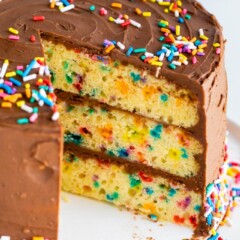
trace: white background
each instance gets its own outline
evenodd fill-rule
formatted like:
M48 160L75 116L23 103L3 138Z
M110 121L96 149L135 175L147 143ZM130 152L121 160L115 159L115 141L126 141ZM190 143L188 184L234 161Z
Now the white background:
M68 203L62 201L61 208L60 240L146 240L148 236L158 240L179 240L191 236L191 230L170 224L162 226L144 219L142 216L135 216L125 210L121 211L107 204L88 199L82 197L78 197L63 193L64 198L70 199ZM240 19L240 0L201 0L200 2L211 12L216 16L223 27L224 35L227 40L225 59L229 85L229 96L228 111L230 138L230 156L232 160L240 160L240 131L238 125L240 121L240 86L239 82L240 62ZM220 230L221 236L226 240L240 240L240 209L238 208L234 213L232 218L233 224L232 228L224 226Z

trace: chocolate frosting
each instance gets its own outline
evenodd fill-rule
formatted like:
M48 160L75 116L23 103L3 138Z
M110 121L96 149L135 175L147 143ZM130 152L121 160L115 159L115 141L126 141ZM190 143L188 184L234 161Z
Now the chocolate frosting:
M86 1L74 0L75 8L65 13L60 13L57 8L51 10L48 0L24 0L20 1L12 0L3 0L0 4L0 14L1 26L0 33L0 65L4 59L9 59L10 63L8 71L15 70L17 65L26 65L37 56L44 56L41 41L41 37L64 43L69 48L83 48L90 53L106 54L103 47L104 39L119 41L127 47L144 48L153 53L161 49L161 44L158 40L160 32L157 22L162 19L166 20L174 27L177 23L177 18L171 13L167 14L163 12L164 7L157 6L157 3L148 2L138 0L134 1L118 0L123 5L122 9L111 8L112 0L97 1L97 0ZM198 63L180 66L174 71L168 68L168 64L165 60L159 76L164 77L184 88L188 88L197 95L199 102L199 112L200 120L197 126L190 130L204 145L205 151L201 159L201 173L197 181L204 191L207 184L217 177L219 167L223 161L222 152L224 143L226 120L225 112L226 100L226 78L223 59L224 45L220 27L214 16L210 14L198 3L194 0L184 0L183 5L192 17L191 21L186 20L181 26L181 35L192 37L198 36L198 30L202 27L209 40L205 52L206 56L198 58ZM8 122L7 129L14 129L19 132L18 138L24 135L30 126L23 127L16 124L17 118L27 115L15 106L10 109L0 109L0 120L3 140L10 132L3 130L7 127L2 123ZM145 69L155 75L157 68L140 60L137 53L128 58L123 51L115 48L109 55L125 64L131 63L138 68ZM52 113L49 108L43 106L40 110L39 122L35 123L37 129L43 127L47 132L56 131L55 139L60 139L60 128L59 123L51 123L50 118ZM0 146L0 160L4 158L5 162L11 162L14 158L18 167L21 162L17 161L17 152L30 151L28 147L18 150L17 145L20 140L12 136L5 139L14 144L14 150L10 151L7 144ZM109 16L117 18L119 14L126 14L143 26L139 29L133 26L124 28L108 20ZM8 40L9 26L19 30L20 41L13 41ZM137 6L144 12L151 12L152 16L147 18L138 15L133 11ZM220 42L222 55L217 55L211 46L214 42ZM206 226L203 220L196 233L201 234L206 234ZM33 21L31 17L40 15L45 16L45 21ZM0 222L11 215L11 208L8 213L0 213ZM108 12L107 16L100 16L98 11L103 6ZM35 139L31 138L32 143L41 141L41 136L35 135ZM7 228L5 230L0 223L0 234L6 234ZM96 5L96 11L92 12L89 9L90 5ZM32 34L36 37L36 42L31 42L29 39ZM59 155L60 149L56 147L59 151L54 153L53 160ZM34 186L24 189L31 193ZM20 177L24 177L25 172L21 172ZM18 239L23 236L19 231ZM218 146L214 148L216 138ZM5 181L1 177L0 184ZM30 83L34 87L35 81ZM20 229L19 222L16 229ZM13 229L8 232L14 234ZM27 238L30 234L23 234ZM22 93L25 89L19 88ZM4 192L11 193L3 188ZM202 208L201 215L203 219L203 212ZM18 204L18 198L14 203ZM4 203L0 198L0 204ZM57 213L51 212L52 216ZM49 189L47 184L45 189ZM55 240L56 236L51 239ZM28 224L24 222L20 224Z
M0 134L1 138L0 151L0 161L1 165L0 172L0 236L5 235L11 236L11 240L32 240L32 236L43 236L51 240L57 240L58 230L58 217L60 186L60 155L62 155L62 136L60 129L56 129L55 124L50 122L47 126L44 124L21 126L11 124L7 122L0 122Z

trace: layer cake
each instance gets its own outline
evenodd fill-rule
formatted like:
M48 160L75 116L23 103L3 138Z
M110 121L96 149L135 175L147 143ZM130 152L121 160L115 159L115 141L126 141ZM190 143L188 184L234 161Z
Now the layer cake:
M13 240L30 239L34 236L43 236L50 240L56 240L58 228L58 204L60 180L62 168L62 190L105 201L143 213L154 221L168 221L188 226L194 229L193 239L200 239L212 234L208 230L217 228L227 209L228 198L227 183L219 179L219 171L224 161L224 143L226 131L226 113L227 85L224 64L224 43L220 26L214 16L208 13L200 4L193 0L175 1L79 1L37 1L24 0L19 4L13 0L5 0L0 3L0 17L2 25L0 32L0 57L2 66L0 74L0 133L3 140L0 146L0 160L3 167L0 171L0 185L2 196L0 200L0 235L10 235ZM211 191L215 179L223 184L216 196ZM213 218L217 204L223 205L217 219Z

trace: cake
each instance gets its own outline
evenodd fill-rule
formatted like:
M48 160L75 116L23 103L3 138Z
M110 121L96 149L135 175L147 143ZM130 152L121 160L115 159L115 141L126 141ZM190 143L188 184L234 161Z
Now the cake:
M1 36L0 43L1 70L0 75L0 159L1 163L0 178L0 235L10 236L12 240L28 239L40 239L57 240L60 182L62 178L62 190L108 202L141 213L154 221L167 221L191 227L194 231L193 239L203 239L211 235L217 240L216 230L229 208L230 192L224 173L226 121L227 82L224 64L224 43L221 28L214 16L210 14L195 0L171 1L158 0L144 1L111 0L97 1L89 1L5 0L0 3Z

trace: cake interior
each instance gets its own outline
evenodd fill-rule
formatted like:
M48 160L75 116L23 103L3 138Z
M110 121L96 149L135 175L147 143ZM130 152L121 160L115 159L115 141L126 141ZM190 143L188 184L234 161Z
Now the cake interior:
M168 81L163 77L158 79L145 71L141 71L132 65L124 65L119 62L108 57L95 54L91 55L87 54L84 49L68 49L62 44L43 39L43 44L47 63L50 67L52 71L53 81L55 88L89 97L103 103L133 112L159 121L184 127L191 127L197 124L199 119L198 112L198 103L197 96L190 91L186 89L181 88L175 84Z
M198 175L200 169L199 158L204 150L202 145L191 133L188 128L195 126L199 120L197 96L189 90L182 88L162 77L159 79L146 71L140 70L130 64L124 65L110 57L94 54L88 54L86 49L69 49L65 45L42 38L47 63L51 70L53 83L58 99L58 109L60 113L60 121L64 129L65 152L63 162L62 187L65 191L112 203L118 206L123 206L131 210L137 210L155 221L168 221L196 228L202 205L202 194L189 189L181 182L170 181L158 174L152 175L144 171L145 167L149 167L157 171L170 175L172 179L176 176L185 180ZM139 165L143 170L137 169L132 172L129 171L128 163ZM65 146L73 143L75 152ZM113 159L121 159L121 161L109 161L109 157ZM87 149L88 154L82 154L83 149Z
M99 158L78 154L78 156L69 152L65 152L63 162L63 166L62 170L63 174L62 182L63 190L69 192L82 195L93 198L98 200L105 201L112 203L118 206L122 206L130 210L135 210L143 214L153 221L166 221L184 225L194 228L197 226L199 213L201 208L202 200L201 194L191 191L179 183L171 184L165 179L161 177L157 177L149 176L140 171L130 174L125 170L124 165L117 165Z
M181 129L173 126L165 126L149 119L145 119L129 113L117 110L112 110L102 106L91 105L87 102L80 103L71 105L59 99L59 109L62 124L65 130L65 142L74 142L74 136L79 138L78 145L92 150L106 153L108 155L124 158L128 161L142 163L157 169L161 169L169 173L175 174L184 177L189 177L197 175L199 168L199 164L195 159L197 155L202 153L203 150L201 144L190 135L185 132Z

